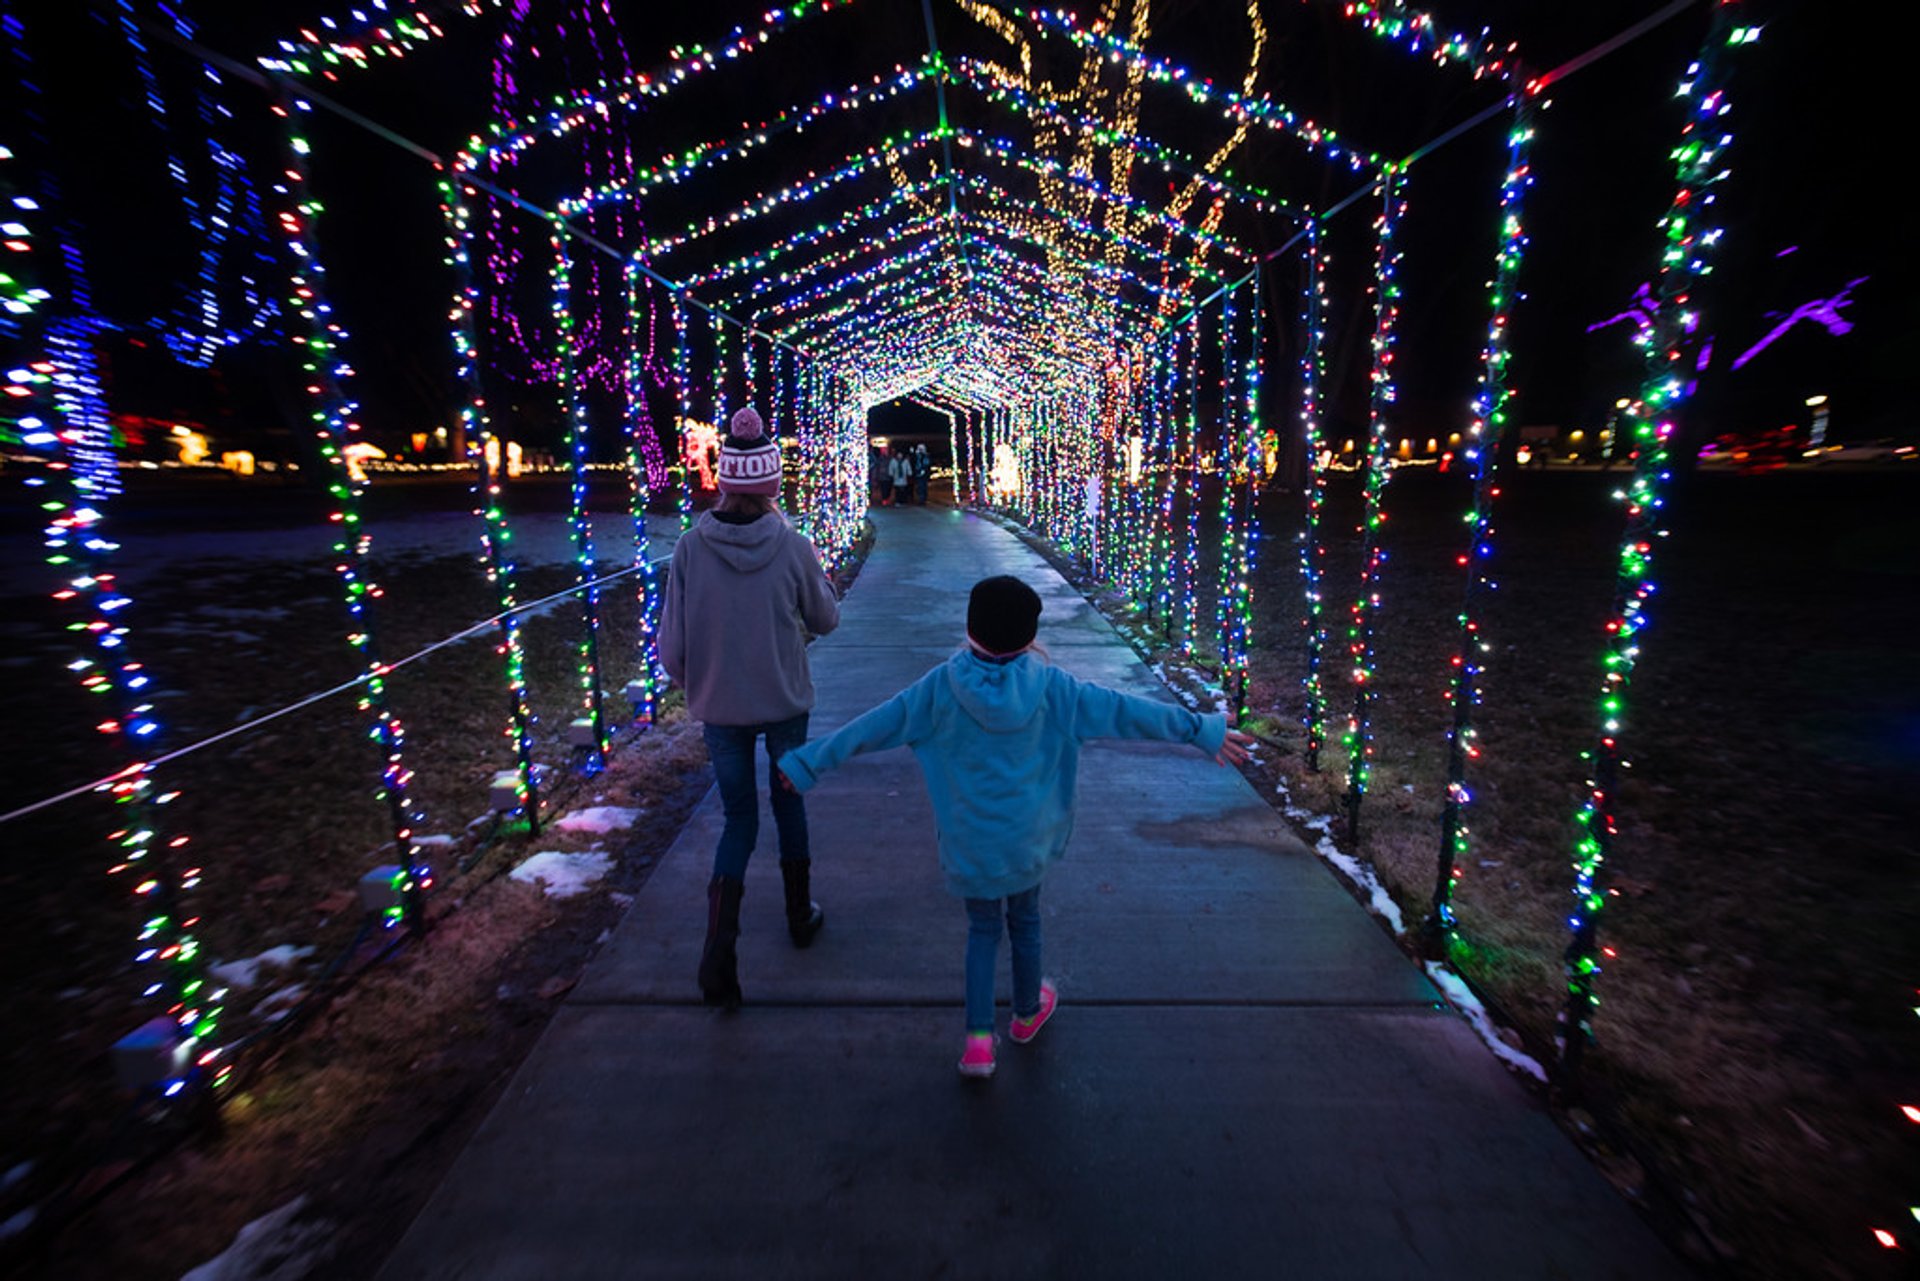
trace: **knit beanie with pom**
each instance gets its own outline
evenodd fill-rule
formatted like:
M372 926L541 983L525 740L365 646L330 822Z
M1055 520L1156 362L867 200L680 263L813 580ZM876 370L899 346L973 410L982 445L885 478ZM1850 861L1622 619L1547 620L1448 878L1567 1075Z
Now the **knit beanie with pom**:
M721 442L717 481L721 493L751 494L778 497L781 484L781 460L778 445L766 435L762 419L752 407L737 410L730 420L728 433Z

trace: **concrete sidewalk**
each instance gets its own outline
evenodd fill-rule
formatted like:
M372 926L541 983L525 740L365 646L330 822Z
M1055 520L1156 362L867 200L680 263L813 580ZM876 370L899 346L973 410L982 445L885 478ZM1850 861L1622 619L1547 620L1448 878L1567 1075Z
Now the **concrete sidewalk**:
M748 876L739 964L748 1006L730 1016L699 1006L695 975L720 804L710 793L382 1273L383 1278L1171 1278L1676 1278L1689 1276L1244 780L1187 747L1103 743L1084 752L1074 844L1042 891L1047 969L1061 989L1062 1009L1032 1046L1001 1042L999 1074L986 1083L958 1077L965 911L941 889L924 786L907 750L855 759L809 795L816 892L828 922L809 951L787 944L770 815ZM815 735L836 727L944 660L961 638L967 588L987 573L1018 573L1044 596L1041 638L1063 668L1123 689L1170 697L1091 606L1010 534L949 508L877 510L878 540L832 634L814 646Z

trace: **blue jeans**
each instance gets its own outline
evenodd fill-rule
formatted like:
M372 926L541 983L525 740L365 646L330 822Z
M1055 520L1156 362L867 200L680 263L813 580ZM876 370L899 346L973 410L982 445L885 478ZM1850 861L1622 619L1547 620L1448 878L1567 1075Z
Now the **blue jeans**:
M788 721L743 726L703 725L703 733L722 800L725 823L714 857L713 874L743 878L757 840L759 822L758 789L754 756L755 741L764 734L770 768L784 754L806 743L809 714L804 713ZM770 791L781 860L809 859L810 851L804 801L799 794L786 791L775 784Z
M1038 886L1003 899L965 899L970 924L965 959L966 999L966 1028L969 1032L990 1031L994 1025L995 976L1003 906L1011 950L1013 982L1013 1011L1017 1017L1030 1017L1039 1010L1042 949Z

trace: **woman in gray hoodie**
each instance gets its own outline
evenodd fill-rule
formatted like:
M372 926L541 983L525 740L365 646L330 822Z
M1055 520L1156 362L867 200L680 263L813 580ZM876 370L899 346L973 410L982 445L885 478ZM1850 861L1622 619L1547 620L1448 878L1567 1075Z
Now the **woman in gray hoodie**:
M708 926L697 978L706 1002L734 1008L741 1001L736 952L744 875L759 833L758 788L754 758L755 743L764 736L769 762L805 743L814 696L806 650L808 635L830 633L840 621L836 597L810 541L787 521L777 505L781 479L780 453L752 407L735 412L721 446L718 473L719 503L691 527L674 548L662 612L659 651L664 669L685 691L690 714L701 721L725 816L708 889ZM790 937L796 947L806 947L823 923L823 912L810 897L810 852L804 803L798 795L776 789L772 796Z

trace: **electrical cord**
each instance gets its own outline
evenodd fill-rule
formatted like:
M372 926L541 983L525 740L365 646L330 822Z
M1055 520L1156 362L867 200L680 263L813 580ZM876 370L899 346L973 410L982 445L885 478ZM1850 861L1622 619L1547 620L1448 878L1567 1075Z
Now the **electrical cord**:
M141 774L225 740L257 729L268 723L363 686L376 676L384 677L438 651L482 633L509 618L535 611L562 599L631 576L644 568L650 569L666 562L671 555L654 558L644 566L633 566L501 612L431 644L397 661L380 664L377 669L182 747L85 784L79 785L0 815L1 825L79 796L101 791L120 781Z

